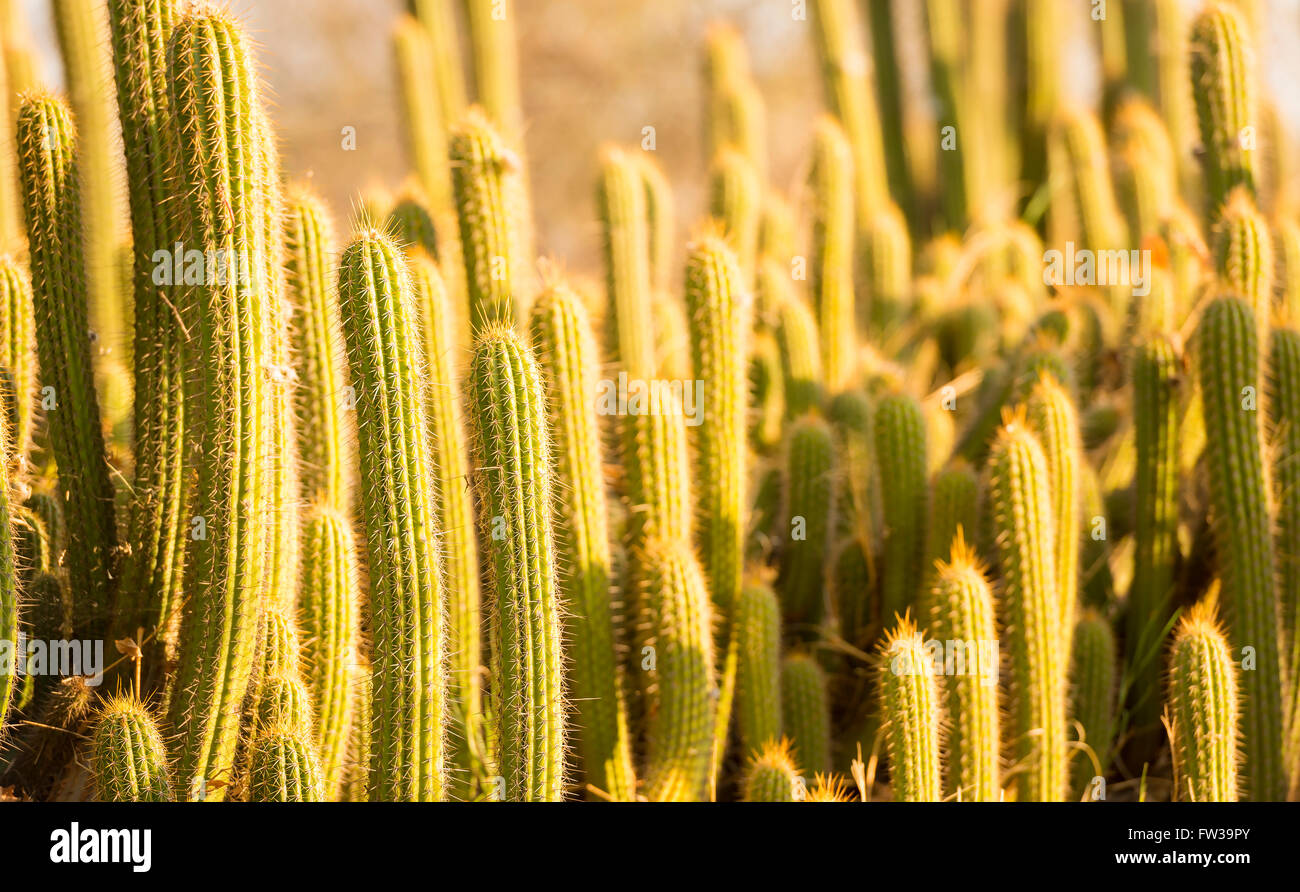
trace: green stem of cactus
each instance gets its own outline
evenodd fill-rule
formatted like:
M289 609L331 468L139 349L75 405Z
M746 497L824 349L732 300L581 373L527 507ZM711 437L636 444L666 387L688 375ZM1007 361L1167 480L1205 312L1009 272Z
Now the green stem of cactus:
M1240 698L1236 663L1211 607L1202 602L1183 620L1175 636L1170 658L1168 712L1175 777L1175 797L1180 800L1201 801L1236 801L1239 795L1238 764Z
M941 783L938 691L932 663L921 634L909 619L903 618L882 642L879 680L881 709L889 759L892 794L895 801L916 802L933 802L941 799Z
M163 738L153 718L145 706L135 698L115 697L107 702L100 711L91 742L90 755L97 793L101 801L124 802L147 801L160 802L173 800L171 780Z

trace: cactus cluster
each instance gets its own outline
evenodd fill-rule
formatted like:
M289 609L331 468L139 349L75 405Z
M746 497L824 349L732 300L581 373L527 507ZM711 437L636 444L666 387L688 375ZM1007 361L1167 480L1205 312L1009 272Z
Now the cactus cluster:
M487 1L412 0L393 23L392 48L410 176L396 197L367 195L346 235L322 195L287 173L251 39L234 15L182 0L51 0L68 98L40 87L27 39L0 17L0 658L24 637L109 642L106 685L0 661L0 789L24 799L319 801L848 801L989 801L1286 799L1300 789L1300 219L1286 161L1294 154L1259 71L1259 25L1240 3L1210 0L1190 20L1173 0L1116 4L1095 30L1103 86L1096 107L1073 100L1062 60L1070 4L1039 0L810 2L804 31L820 65L825 111L809 113L798 166L774 152L763 88L740 31L719 23L703 39L703 188L687 191L647 148L605 143L589 164L591 271L536 257L529 154L513 13ZM696 192L705 217L679 237L679 198ZM908 103L901 82L926 82L936 102Z

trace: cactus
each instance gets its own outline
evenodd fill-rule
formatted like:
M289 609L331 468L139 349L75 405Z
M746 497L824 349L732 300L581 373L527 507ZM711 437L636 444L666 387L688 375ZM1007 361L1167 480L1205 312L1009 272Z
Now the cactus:
M24 461L31 441L35 400L36 368L32 296L26 273L11 257L0 257L0 368L5 375L4 417L10 432L10 466L19 467Z
M614 357L630 379L647 380L654 377L654 328L650 305L651 284L650 265L651 231L648 224L647 197L643 166L622 150L610 147L603 152L597 195L602 227L610 331L606 341L615 351Z
M472 67L475 92L478 101L512 142L522 137L523 123L519 94L519 81L514 19L503 0L462 0L464 12L472 48Z
M400 20L393 34L408 152L413 167L433 207L441 211L451 208L451 181L447 161L447 127L437 90L429 87L438 83L440 62L436 54L435 40L425 26L417 19L407 16Z
M739 151L723 148L714 159L710 172L710 210L714 218L722 223L726 239L736 256L744 281L753 282L762 204L762 190L758 175L751 160Z
M781 664L780 685L780 701L782 721L786 736L791 742L798 765L806 772L826 772L830 770L831 734L831 718L826 675L814 659L802 654L790 654Z
M626 477L625 489L628 515L625 539L629 546L640 544L650 538L690 538L694 525L686 421L681 400L671 391L663 392L657 411L630 413L622 423L622 436Z
M1300 615L1300 469L1297 457L1300 453L1300 347L1300 333L1293 327L1277 327L1272 330L1268 366L1268 420L1273 439L1272 483L1276 507L1274 533L1280 607L1281 641L1290 648L1284 655L1291 672L1290 686L1283 704L1288 717L1288 764L1291 768L1293 785L1298 781L1296 760L1300 752L1300 684L1296 681L1300 663L1300 637L1297 632Z
M1170 655L1167 721L1170 731L1175 773L1175 798L1187 801L1237 801L1239 794L1239 717L1242 710L1236 666L1223 631L1215 617L1212 603L1200 602L1179 624Z
M857 305L856 313L858 330L872 332L877 340L901 322L909 303L912 274L911 245L905 221L897 206L887 204L867 221L860 234L861 248L860 256L865 283L866 300Z
M4 735L5 722L16 687L17 668L13 663L18 652L19 620L19 579L16 570L15 553L11 530L10 485L7 463L0 462L0 646L5 652L4 659L0 661L0 738ZM0 447L8 448L7 422L0 418ZM0 455L7 453L0 449Z
M35 327L42 387L53 388L54 408L47 411L47 425L73 538L68 551L70 579L79 596L79 612L90 633L102 627L108 605L108 589L116 540L113 495L94 384L87 315L88 295L81 243L81 198L79 193L76 139L67 106L51 96L33 95L24 100L17 121L18 155L28 234Z
M941 780L938 691L932 663L921 634L909 618L903 617L882 641L879 676L880 704L890 768L891 789L894 801L917 802L939 801L941 797Z
M944 784L944 792L963 801L998 801L1001 793L998 762L1000 713L998 708L997 659L993 656L993 665L987 665L990 648L996 654L997 639L992 595L983 566L965 541L963 529L959 525L946 556L938 561L927 600L933 605L931 627L934 640L941 643L953 665L944 664L945 681L942 693L950 727L946 740L947 769Z
M258 802L308 802L321 801L324 797L320 766L309 742L300 731L282 726L277 726L259 732L251 746L249 776L249 799Z
M838 545L832 557L831 574L828 593L834 615L839 623L841 636L852 645L859 646L863 644L868 630L875 618L874 613L877 606L874 601L875 582L874 567L868 551L857 537L851 537Z
M1129 591L1126 634L1128 667L1135 679L1130 687L1135 726L1142 727L1158 722L1160 712L1160 638L1169 619L1178 553L1179 492L1178 439L1179 396L1182 356L1178 343L1168 335L1154 335L1134 348L1132 367L1137 452L1135 491L1136 508L1134 578Z
M98 796L101 801L124 802L165 802L173 799L170 773L163 738L152 715L140 701L129 697L113 697L100 709L90 746L91 764Z
M1073 719L1082 726L1084 741L1091 751L1092 759L1081 753L1076 755L1075 768L1072 775L1071 792L1077 794L1088 787L1094 776L1105 776L1109 765L1116 724L1116 646L1113 633L1107 620L1091 608L1083 613L1073 629L1073 657L1071 677Z
M879 401L874 420L875 453L881 495L883 520L885 524L881 587L881 619L887 625L892 625L895 616L904 613L914 602L919 592L922 570L920 563L926 526L927 492L925 425L920 405L915 399L902 395L891 395Z
M1270 230L1266 221L1256 209L1249 192L1237 187L1228 196L1213 233L1211 247L1214 265L1220 287L1246 299L1255 311L1257 332L1262 340L1266 337L1272 306L1275 263Z
M470 390L477 460L475 479L492 586L491 624L498 762L508 799L554 801L562 797L565 736L564 695L561 670L560 623L552 526L553 472L541 375L534 357L513 334L501 328L484 331L474 349Z
M1069 395L1056 379L1044 372L1031 391L1027 405L1029 426L1037 437L1046 457L1055 540L1053 565L1057 578L1055 589L1060 600L1058 616L1062 624L1062 646L1067 665L1078 597L1081 505L1079 481L1081 455L1076 411Z
M689 801L702 797L708 784L716 718L712 613L704 577L688 544L680 540L651 540L634 554L632 565L635 569L635 592L642 607L640 653L647 695L646 732L649 741L640 792L650 801Z
M780 352L786 419L793 419L819 407L822 401L823 383L821 358L816 321L805 302L789 294L775 308L777 316L776 334ZM771 270L766 260L760 272L760 280L770 275L786 276L785 271Z
M649 246L649 265L653 287L656 292L667 292L675 267L673 263L675 255L675 207L671 184L661 168L646 154L636 156L644 187Z
M1054 557L1055 533L1048 460L1022 415L1008 414L995 437L986 470L994 536L1003 589L1001 600L1011 660L1012 684L1011 730L1015 760L1023 769L1017 781L1020 801L1060 801L1066 793L1066 669L1061 646L1061 603Z
M831 430L828 424L815 416L809 416L797 422L790 433L786 448L786 475L784 491L784 521L790 525L778 587L781 596L784 619L792 623L816 625L824 613L825 576L834 526L833 449Z
M363 802L369 800L372 732L372 672L368 665L354 663L350 668L349 675L354 703L347 755L347 773L343 796L346 801Z
M1242 722L1244 745L1243 784L1250 799L1268 801L1285 798L1286 782L1282 758L1281 668L1278 647L1275 567L1260 426L1250 396L1257 391L1259 363L1255 317L1250 306L1237 297L1216 297L1203 312L1197 332L1199 374L1208 438L1207 447L1213 531L1226 606L1232 611L1231 639L1234 649L1253 647L1257 669L1244 675Z
M856 323L852 280L854 225L851 185L853 159L847 137L833 119L821 118L814 129L813 160L810 176L814 205L810 288L822 343L822 360L827 387L834 393L847 387L854 370L853 342Z
M563 284L555 284L541 295L532 310L531 333L544 377L554 449L556 491L563 494L557 507L557 551L563 590L570 593L571 605L566 622L566 638L570 643L572 694L576 707L575 726L587 782L617 801L629 801L636 797L630 734L610 598L610 584L613 577L603 481L600 437L593 408L597 387L597 352L585 309L577 295Z
M459 213L459 228L469 300L471 329L476 335L492 325L512 325L518 314L517 297L521 260L520 208L517 199L522 162L495 131L480 109L471 108L464 119L450 134L449 145L454 197Z
M1231 3L1215 1L1198 14L1192 25L1190 43L1190 77L1200 135L1206 191L1206 220L1216 220L1234 187L1244 186L1254 198L1258 180L1258 167L1253 140L1255 130L1259 125L1256 75L1253 43L1248 28L1239 11Z
M374 677L371 794L374 799L426 801L443 798L446 782L444 767L445 652L444 623L445 595L436 519L427 421L426 368L420 349L418 312L407 269L392 241L375 231L360 234L345 251L340 263L339 295L348 364L357 397L357 423L361 478L368 481L363 493L362 514L367 544Z
M782 734L780 645L781 641L781 622L779 605L772 589L766 584L750 583L743 588L735 612L735 633L737 637L739 656L736 696L738 729L742 750L747 754L755 753L767 743L779 740Z
M964 460L959 458L952 464L936 473L932 479L926 530L924 566L928 572L936 560L950 561L951 546L959 528L974 542L978 542L978 478L973 468Z
M793 802L803 798L797 791L801 790L800 777L787 741L772 741L752 755L743 783L742 800L746 802Z

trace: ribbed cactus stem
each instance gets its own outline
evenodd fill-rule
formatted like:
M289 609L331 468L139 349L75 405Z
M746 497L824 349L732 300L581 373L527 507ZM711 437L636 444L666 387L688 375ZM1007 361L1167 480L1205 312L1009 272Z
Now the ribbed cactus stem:
M1055 534L1048 459L1022 416L1010 415L996 435L988 461L986 484L990 499L995 547L1002 580L1003 623L1010 633L1008 643L1012 676L1011 737L1016 764L1022 768L1018 783L1020 801L1060 801L1066 794L1066 665L1061 644L1061 605L1054 559Z
M931 632L935 641L943 644L945 657L943 697L949 728L945 743L947 764L944 791L964 801L997 801L1000 797L999 762L998 645L992 593L983 567L964 538L964 529L957 529L947 556L938 562L928 597L932 605Z
M256 802L315 802L325 799L319 762L309 740L301 731L283 726L261 730L254 739L250 754L249 781L249 799Z
M105 621L116 539L113 497L94 381L88 317L89 294L82 250L82 220L76 138L67 106L51 96L34 95L24 101L17 120L18 156L29 244L33 302L41 387L54 404L45 414L73 540L68 546L69 572L73 588L78 592L79 614L95 630Z
M21 467L31 443L37 376L32 295L26 271L12 257L0 256L0 372L4 375L3 412L10 434L10 464L16 469Z
M624 464L626 471L625 494L628 518L625 539L628 547L635 547L650 538L691 538L694 522L691 480L691 461L688 447L686 419L682 400L670 390L662 393L657 409L630 414L622 421Z
M796 761L800 768L807 773L823 773L830 770L831 758L831 716L826 675L814 659L804 654L796 653L786 657L781 666L781 689L780 693L781 713L785 735L791 742Z
M512 142L523 136L523 120L519 94L518 53L516 42L514 3L507 0L462 0L472 51L472 69L477 100Z
M742 801L747 802L794 802L802 797L799 782L800 775L787 741L772 741L752 754L742 784Z
M408 16L400 20L394 32L394 44L408 153L415 171L434 208L442 212L451 208L451 183L447 157L447 128L436 86L439 76L439 61L434 39L424 25L416 19Z
M356 406L361 479L368 481L362 492L362 517L367 543L374 689L371 797L378 800L434 801L444 796L445 641L444 630L445 593L439 549L440 539L434 508L433 466L428 437L426 387L442 384L429 381L419 339L419 316L408 272L394 243L372 230L357 236L340 261L339 295L347 357L357 401Z
M960 457L952 464L936 473L931 482L931 491L927 519L924 567L928 571L936 560L950 561L952 543L960 527L971 542L978 542L979 494L978 478L974 469Z
M565 709L555 548L553 542L552 499L554 477L542 380L534 355L511 332L497 328L482 333L475 347L470 378L470 401L477 448L476 477L482 535L492 582L491 629L498 767L504 779L507 800L554 801L562 798L564 786Z
M492 325L513 325L518 312L516 292L522 264L517 180L522 176L522 162L495 131L480 109L471 108L462 122L451 131L449 147L454 195L459 214L460 235L468 293L471 329L476 335Z
M641 608L641 637L638 653L647 700L647 737L649 742L640 791L649 801L691 801L703 798L708 784L716 715L712 615L706 583L689 545L684 541L651 540L634 555L635 588Z
M653 288L657 292L668 291L676 269L675 265L676 235L675 202L671 184L661 167L646 153L636 156L644 187L649 246L649 264Z
M829 424L815 416L808 416L795 424L790 433L786 447L786 473L783 504L783 522L789 525L788 531L782 530L786 542L780 579L778 583L785 620L798 624L816 624L822 617L825 607L825 579L834 524L833 520L834 494L832 433Z
M614 576L610 551L601 444L595 408L599 362L586 310L577 294L563 284L555 284L540 296L532 311L531 333L546 384L557 493L561 494L556 513L556 545L561 583L571 599L566 624L576 731L587 783L619 802L635 799L632 747L609 590Z
M922 579L921 559L926 527L928 485L926 465L926 428L921 406L913 397L899 394L885 397L877 407L874 422L875 456L881 495L884 544L881 589L881 620L888 626L915 603Z
M905 220L897 206L887 203L864 224L859 236L861 265L866 280L865 299L856 305L856 320L860 331L870 331L877 340L902 322L911 300L912 274L912 247Z
M653 316L651 310L650 231L647 210L647 193L643 167L634 156L618 148L610 147L602 155L597 197L602 227L609 331L607 342L613 349L613 357L630 379L647 380L654 377L655 369Z
M1262 342L1265 338L1272 308L1275 263L1272 239L1267 221L1256 209L1251 195L1246 189L1238 187L1229 193L1212 235L1211 246L1215 272L1221 287L1247 300L1255 311L1257 331Z
M1176 633L1169 659L1169 685L1167 719L1170 729L1175 778L1175 798L1186 801L1236 801L1239 796L1240 733L1239 720L1242 708L1237 666L1224 633L1209 604L1201 602L1182 621Z
M762 186L757 172L751 160L738 150L723 148L713 160L710 172L710 210L713 217L722 223L726 240L735 253L745 282L753 281L762 206Z
M776 596L768 584L750 583L743 588L736 609L735 629L739 654L736 695L738 733L743 751L747 754L755 753L766 743L779 740L782 734L780 683L781 616Z
M1072 716L1083 728L1083 738L1097 762L1083 753L1076 753L1070 795L1077 796L1087 789L1093 777L1104 776L1108 770L1115 731L1118 705L1116 701L1117 659L1116 643L1109 622L1095 610L1089 609L1082 614L1073 631L1071 682Z
M1254 196L1259 179L1255 145L1256 131L1260 129L1257 76L1253 42L1249 29L1241 14L1233 3L1215 1L1203 10L1193 21L1190 42L1190 77L1200 134L1202 163L1206 184L1206 219L1215 220L1234 186L1243 186Z
M1244 788L1252 800L1270 801L1285 798L1286 780L1283 764L1283 723L1274 554L1260 423L1256 409L1259 380L1258 345L1253 308L1237 297L1219 297L1204 310L1197 333L1200 380L1208 436L1206 450L1210 482L1212 522L1225 603L1232 615L1231 640L1235 651L1252 647L1256 667L1242 677L1243 708Z
M845 133L834 120L825 117L818 120L814 132L813 159L810 176L814 205L810 288L822 342L822 359L828 388L834 393L848 386L855 367L855 309L853 287L854 220L852 198L852 154Z
M817 324L807 304L794 294L788 294L775 303L776 335L780 354L786 417L791 420L821 406L823 394L823 376ZM773 275L788 282L789 273L780 264L764 261L759 274L760 283Z
M1268 395L1269 429L1273 432L1275 452L1271 470L1273 487L1276 494L1275 533L1281 624L1281 640L1290 647L1284 654L1291 672L1290 688L1284 692L1288 721L1288 763L1291 767L1293 788L1300 780L1300 769L1296 760L1300 750L1300 686L1297 682L1297 669L1300 665L1300 640L1297 636L1297 626L1300 621L1300 465L1295 458L1300 447L1300 332L1293 327L1277 327L1272 330L1268 367Z
M933 663L920 632L909 618L901 618L882 642L879 677L880 705L889 762L892 795L895 801L916 802L932 802L941 800L941 767L940 760L939 697Z
M10 483L7 464L0 461L0 646L6 653L0 664L0 733L3 731L17 684L17 667L13 664L18 653L19 619L19 581L11 530ZM7 448L8 433L6 422L0 418L0 447Z
M114 697L107 702L99 712L90 747L91 760L97 794L101 801L122 802L148 801L155 802L171 801L173 797L169 767L163 738L153 717L143 703L131 697Z

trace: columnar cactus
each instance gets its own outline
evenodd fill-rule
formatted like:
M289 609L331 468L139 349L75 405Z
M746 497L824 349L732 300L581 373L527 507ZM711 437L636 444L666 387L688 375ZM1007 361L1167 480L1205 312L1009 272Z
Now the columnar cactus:
M445 590L434 506L433 469L427 426L426 368L420 349L418 315L408 273L395 245L381 234L371 231L360 234L342 254L339 276L339 295L348 364L355 389L361 478L369 482L363 489L361 511L367 543L373 667L373 735L370 797L379 800L437 800L444 796L445 637L444 632Z
M622 422L626 506L628 515L625 539L628 546L634 547L650 538L691 538L694 527L694 517L686 420L682 401L669 390L662 393L657 410L629 414Z
M1272 308L1275 262L1270 229L1266 220L1256 209L1250 193L1240 186L1229 193L1212 235L1211 246L1215 271L1221 288L1228 290L1247 300L1255 310L1257 330L1261 339L1265 338Z
M466 87L463 73L453 0L407 0L407 10L424 26L433 42L435 60L437 64L436 79L433 85L439 99L441 116L446 121L456 120L463 112L466 102Z
M887 203L866 222L860 233L860 254L862 270L865 280L865 300L858 303L856 309L857 331L872 332L877 337L895 327L902 321L911 300L912 262L912 248L906 222L897 206Z
M1272 331L1268 367L1268 395L1269 429L1274 432L1273 488L1276 495L1275 532L1281 624L1281 640L1291 648L1283 654L1291 668L1292 682L1284 708L1288 717L1288 764L1292 766L1292 784L1297 782L1295 761L1300 751L1300 724L1295 719L1300 713L1300 687L1295 680L1300 660L1300 640L1296 633L1300 615L1300 467L1294 458L1300 448L1300 332L1293 327L1278 327Z
M5 659L0 665L0 732L3 730L16 686L17 667L13 665L18 649L19 621L19 582L11 533L10 487L7 463L0 462L0 645L6 652ZM0 418L0 446L7 448L7 423Z
M17 146L29 246L35 326L42 389L55 402L46 412L49 436L66 502L69 529L75 537L68 550L70 579L79 596L79 614L95 629L103 630L113 555L116 544L113 494L94 383L88 316L88 292L82 247L82 221L76 139L67 105L52 96L33 95L24 100L17 119Z
M1000 798L999 765L999 731L997 635L992 594L984 569L959 528L947 556L938 562L928 596L933 611L929 628L934 640L943 644L946 661L951 653L952 664L944 667L943 701L950 726L945 742L947 766L943 791L963 801L995 801Z
M1206 181L1206 218L1213 222L1234 187L1243 185L1253 196L1259 180L1254 137L1259 126L1256 65L1252 39L1242 15L1231 2L1214 2L1204 9L1193 21L1190 42L1190 76L1201 141L1203 165Z
M635 799L632 747L610 597L613 576L603 478L602 450L594 405L597 389L598 357L586 311L577 294L563 284L554 284L539 297L532 310L531 334L545 382L552 435L557 504L556 544L561 579L571 599L565 626L571 662L572 698L576 707L575 729L587 782L618 802Z
M1086 790L1093 777L1105 775L1110 762L1110 751L1114 738L1117 711L1116 696L1117 657L1114 636L1108 620L1090 608L1082 614L1073 631L1071 682L1072 718L1082 726L1084 740L1096 761L1082 753L1075 753L1075 766L1072 773L1071 796Z
M821 338L823 367L828 388L835 393L848 385L854 371L854 335L856 323L852 276L853 264L854 222L851 185L853 157L847 138L838 124L831 118L820 118L814 130L813 161L810 175L813 198L813 237L810 285Z
M830 425L815 416L809 416L796 423L790 433L786 447L786 473L783 503L783 522L789 525L784 553L784 559L778 584L785 620L798 624L817 624L825 611L825 579L834 524L833 444Z
M482 659L480 568L469 467L468 443L461 415L461 392L454 331L455 313L449 291L439 269L421 252L411 252L410 270L414 296L419 314L422 350L430 386L425 388L428 445L435 490L433 513L440 532L448 602L447 628L452 732L450 743L459 772L455 780L459 793L473 790L472 751L482 748L483 724L480 668Z
M951 547L960 527L972 543L980 541L978 533L978 508L979 490L977 474L968 463L959 458L952 464L936 473L932 478L926 529L924 569L929 572L936 560L950 561Z
M920 564L926 527L928 481L926 471L925 424L920 404L913 398L902 394L887 396L879 402L874 419L875 453L881 494L884 544L882 563L881 599L882 622L889 626L914 603L921 583L922 571Z
M299 731L281 725L260 731L253 741L249 759L249 799L256 802L313 802L325 799L320 766L309 740Z
M522 138L523 123L519 92L518 59L513 15L504 0L462 0L472 48L472 69L477 100L512 142Z
M1170 657L1167 721L1169 725L1175 773L1175 798L1187 801L1237 801L1239 794L1239 719L1242 707L1236 664L1226 638L1210 604L1202 601L1182 620L1175 635Z
M475 347L470 379L470 402L477 448L476 479L483 536L492 583L491 624L497 759L508 799L554 801L562 798L565 737L564 692L561 662L559 609L552 525L553 469L541 375L534 357L513 333L497 327L482 333Z
M400 20L394 32L394 43L408 152L414 169L433 207L441 211L451 208L451 182L447 159L447 124L436 87L440 73L435 41L423 23L407 15Z
M97 795L102 802L147 801L160 802L173 800L170 772L163 738L153 717L143 703L131 697L113 697L100 709L91 742L90 754Z
M799 773L787 741L771 741L760 750L754 752L750 758L742 788L742 800L746 802L793 802L802 799Z
M652 284L655 291L662 293L668 290L675 271L674 261L676 248L675 235L675 205L671 184L660 166L646 152L636 156L644 187L649 247L649 264Z
M727 242L735 253L745 282L753 281L762 206L762 187L752 161L738 150L725 148L714 157L710 173L710 210L713 217L722 223Z
M518 313L516 293L521 263L517 180L522 174L522 162L495 131L480 109L471 108L462 122L452 130L449 141L454 196L459 214L460 235L469 300L471 329L476 335L492 325L513 325Z
M823 391L823 376L817 324L806 303L790 293L776 305L776 335L780 350L786 417L791 420L821 405ZM772 275L788 280L788 273L780 266L765 260L759 272L760 281Z
M831 754L831 718L825 673L815 660L806 655L796 653L787 656L781 665L780 688L781 714L785 735L791 743L797 764L805 772L823 773L830 770Z
M603 152L597 195L602 225L609 327L607 341L617 362L630 379L650 380L655 374L654 331L651 303L650 249L652 245L647 210L648 194L642 165L629 153L612 147Z
M3 255L0 259L0 369L5 374L3 415L10 431L10 463L16 465L21 455L24 459L31 440L36 391L36 366L32 296L26 271L11 257Z
M682 541L652 540L634 554L635 589L641 608L642 637L638 651L647 696L646 731L649 744L639 792L651 801L691 801L703 796L708 786L716 717L712 612L704 577L688 543Z
M1023 416L1009 415L996 435L988 461L986 485L991 508L994 539L1003 588L1001 599L1012 671L1011 737L1016 760L1025 767L1017 781L1020 801L1060 801L1066 793L1066 670L1061 643L1061 605L1054 559L1055 534L1048 461Z
M743 751L747 754L755 753L768 742L780 740L782 734L780 645L781 641L781 617L776 595L768 585L756 582L745 585L736 606L735 625L739 655L736 698L738 731Z
M1234 649L1253 648L1257 667L1243 677L1244 784L1247 795L1254 800L1279 800L1286 796L1286 779L1283 764L1283 723L1277 626L1278 608L1274 586L1275 567L1260 425L1255 408L1259 365L1254 311L1237 297L1217 297L1203 312L1197 333L1199 377L1204 406L1210 488L1213 529L1226 606L1232 611L1231 641Z
M932 662L921 635L911 620L904 617L886 636L881 645L879 684L881 710L889 760L891 789L894 801L931 802L941 800L940 732L939 725L939 695Z

